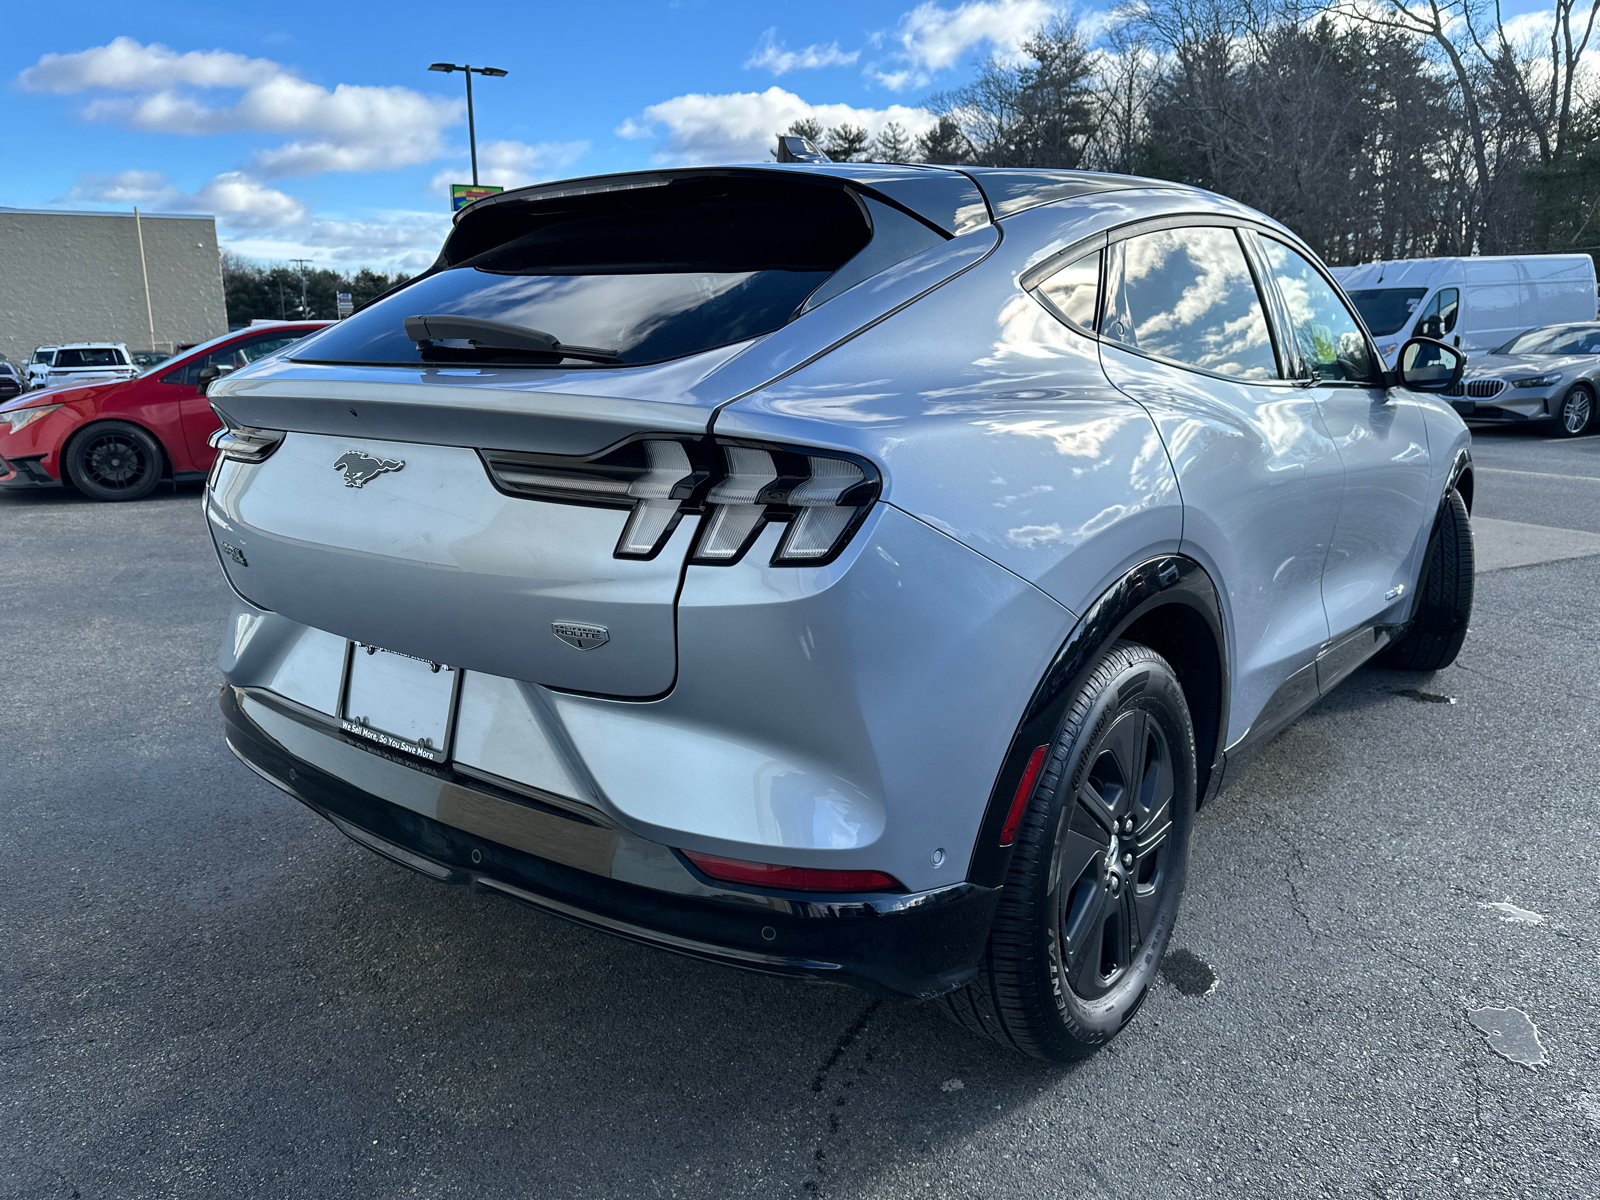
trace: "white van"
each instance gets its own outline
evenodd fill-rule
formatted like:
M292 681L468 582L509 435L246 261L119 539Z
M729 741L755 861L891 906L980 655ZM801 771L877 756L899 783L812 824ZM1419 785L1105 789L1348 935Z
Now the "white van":
M1549 254L1541 255L1462 257L1383 261L1331 270L1368 325L1388 366L1393 367L1399 347L1412 336L1435 336L1460 346L1470 354L1489 351L1527 329L1568 322L1594 321L1598 312L1594 259L1584 254Z

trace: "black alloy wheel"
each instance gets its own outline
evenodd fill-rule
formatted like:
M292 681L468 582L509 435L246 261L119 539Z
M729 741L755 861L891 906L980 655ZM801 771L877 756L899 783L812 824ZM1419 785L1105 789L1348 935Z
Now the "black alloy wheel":
M1098 662L1071 705L1023 817L984 962L975 981L943 999L948 1014L965 1027L1046 1061L1067 1061L1087 1057L1121 1030L1137 1011L1154 979L1172 931L1184 882L1197 793L1194 734L1182 688L1167 660L1143 645L1119 641Z
M1058 969L1065 985L1082 1001L1098 1000L1111 992L1133 967L1145 936L1153 929L1172 872L1165 870L1172 824L1170 815L1175 786L1171 748L1163 728L1142 709L1134 708L1120 713L1102 735L1089 773L1077 789L1056 854L1059 883L1054 889L1060 932Z
M1595 399L1593 393L1586 384L1578 383L1568 390L1557 409L1556 424L1557 435L1561 437L1576 437L1582 435L1593 422L1595 413Z
M122 501L143 498L154 489L162 476L164 459L160 446L145 430L126 422L106 422L91 426L74 437L64 456L65 467L72 483L87 496L99 501Z

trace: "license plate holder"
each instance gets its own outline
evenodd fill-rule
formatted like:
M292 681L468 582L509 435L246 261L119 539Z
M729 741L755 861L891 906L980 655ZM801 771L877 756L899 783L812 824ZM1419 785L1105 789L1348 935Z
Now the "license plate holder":
M1465 416L1473 414L1477 406L1475 400L1469 399L1453 399L1451 402L1452 406L1459 415Z
M344 732L438 763L447 761L454 728L461 676L460 669L353 641L347 644L343 685L341 689L339 720Z

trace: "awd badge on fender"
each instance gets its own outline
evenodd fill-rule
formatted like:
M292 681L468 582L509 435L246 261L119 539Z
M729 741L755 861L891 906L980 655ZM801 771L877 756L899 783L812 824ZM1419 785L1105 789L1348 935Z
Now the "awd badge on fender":
M592 650L606 643L609 639L609 633L606 627L585 623L556 621L551 624L552 631L557 638L570 645L581 650Z

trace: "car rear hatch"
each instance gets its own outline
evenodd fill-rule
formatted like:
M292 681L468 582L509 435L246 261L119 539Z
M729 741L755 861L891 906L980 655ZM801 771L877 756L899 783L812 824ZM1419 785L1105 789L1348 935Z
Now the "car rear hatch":
M227 427L207 506L223 567L237 592L258 606L356 642L443 664L589 693L635 698L664 694L676 677L675 597L702 522L719 525L700 552L730 562L754 536L747 521L779 516L812 533L794 543L802 557L850 524L837 512L802 524L788 494L816 476L809 492L858 508L876 476L871 464L819 460L782 448L718 446L707 434L714 409L856 329L872 315L946 279L985 247L951 249L956 233L879 189L828 174L754 169L654 173L514 192L463 212L437 263L419 279L278 357L215 384L212 401ZM895 263L921 254L933 268L861 305L830 300ZM976 189L958 173L941 173L947 225L965 200L969 230ZM941 191L919 178L920 198Z

